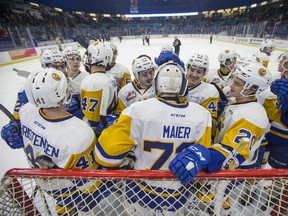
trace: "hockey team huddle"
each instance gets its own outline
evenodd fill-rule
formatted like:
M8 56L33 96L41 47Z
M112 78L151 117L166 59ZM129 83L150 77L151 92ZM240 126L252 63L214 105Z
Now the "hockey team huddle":
M146 215L145 212L160 212L164 215L188 214L185 206L189 200L189 196L181 192L200 171L213 172L223 169L245 169L262 168L268 164L273 168L288 168L288 49L279 56L278 68L273 68L279 77L274 78L268 69L269 57L275 48L272 41L264 41L260 47L260 52L252 56L240 57L235 50L224 50L218 54L219 68L214 70L209 68L209 59L205 53L193 53L188 61L184 63L169 44L163 47L158 57L154 59L144 54L133 60L132 71L135 79L131 80L129 69L116 61L118 53L117 47L108 41L104 43L96 41L88 47L83 58L78 50L68 47L62 53L46 50L40 57L42 69L32 72L23 87L19 92L13 115L18 121L22 134L18 133L13 123L6 124L1 131L2 138L12 149L23 148L31 168L49 168L93 170L100 169L170 170L180 181L171 186L164 181L161 185L146 181L132 181L126 185L128 211L129 215ZM68 215L74 212L97 212L102 200L112 196L117 197L117 193L110 192L113 185L81 180L81 182L69 182L59 189L59 185L53 189L44 182L38 182L42 189L56 200L56 211L58 215ZM81 60L87 71L80 71ZM170 191L168 195L162 191ZM236 148L241 144L242 148Z

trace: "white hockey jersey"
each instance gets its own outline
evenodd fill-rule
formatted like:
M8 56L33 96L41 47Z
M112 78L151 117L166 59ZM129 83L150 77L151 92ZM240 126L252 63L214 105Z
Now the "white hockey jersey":
M127 84L126 86L122 87L118 94L118 104L115 113L119 114L127 107L136 102L145 100L147 99L156 97L154 85L152 85L148 88L144 90L138 88L136 83L134 79L133 82Z
M230 165L229 167L248 166L254 164L258 157L257 153L265 133L266 129L269 125L268 117L264 108L259 102L257 102L256 98L253 98L249 101L242 101L240 100L233 102L227 106L223 113L218 120L217 124L215 137L214 142L215 143L212 147L221 152L225 157L229 157L231 153L236 147L239 143L241 139L246 137L250 139L250 144L245 147L236 158Z
M81 71L78 75L72 78L68 78L70 82L71 89L71 93L72 95L76 94L80 94L80 89L81 83L84 78L90 74L85 71Z
M129 69L123 65L118 63L114 63L116 64L109 70L106 73L112 76L113 76L116 81L118 89L120 89L127 84L131 82L131 77Z
M37 157L42 156L49 157L53 162L57 166L64 169L95 169L98 167L94 160L96 137L93 131L87 123L67 113L67 115L56 118L47 117L42 111L42 110L31 104L27 103L21 108L20 113L21 129L24 145L24 150L31 168L39 168L39 164L37 162ZM53 189L51 185L49 185L49 190ZM45 184L41 186L45 189ZM57 185L55 185L55 189L57 189Z
M266 135L268 143L274 147L277 145L280 146L287 145L288 143L288 135L287 137L288 131L288 127L282 122L281 117L282 114L280 110L276 105L277 101L277 96L271 92L270 88L269 88L259 94L257 98L258 98L259 102L263 105L267 113L267 115L271 125L270 130Z
M87 76L82 80L80 93L81 99L81 107L84 114L87 119L92 127L97 127L100 121L100 116L105 116L111 112L115 110L117 103L117 88L116 83L114 78L104 72L96 72Z
M198 85L192 88L188 88L188 94L185 99L189 102L194 102L201 105L202 106L210 112L212 119L212 120L216 125L219 96L218 89L217 91L216 87L209 83L201 82Z
M159 98L152 98L147 100L135 103L124 110L116 123L103 131L96 145L96 160L101 166L108 167L114 167L120 165L128 152L133 148L136 158L135 169L144 170L168 170L169 164L176 154L181 152L189 146L195 143L199 143L207 147L211 146L211 117L210 113L198 104L185 102L177 105L171 104L164 100ZM176 183L161 182L161 185L147 181L142 181L138 183L131 182L128 187L134 188L129 190L127 196L131 198L133 194L139 194L141 190L145 195L139 201L135 195L131 202L145 202L151 208L156 208L160 206L168 206L174 210L180 208L187 200L187 196L179 192L183 187L180 182ZM158 199L155 203L150 201ZM170 195L167 199L167 193ZM145 191L142 191L144 186ZM179 201L175 202L176 198Z
M229 74L227 76L223 76L220 71L220 67L219 69L213 68L214 69L210 69L208 74L206 75L205 79L207 83L212 83L212 82L216 84L219 88L223 89L226 85L226 81L228 80Z

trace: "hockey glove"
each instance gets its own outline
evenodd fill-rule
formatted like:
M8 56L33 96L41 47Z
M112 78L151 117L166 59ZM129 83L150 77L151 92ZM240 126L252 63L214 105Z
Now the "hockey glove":
M163 51L165 52L161 52L159 56L157 56L159 57L154 59L156 64L159 66L169 61L173 61L175 63L179 64L183 69L184 70L185 70L185 66L183 61L180 60L179 56L174 53L170 51Z
M228 103L228 101L222 100L220 99L218 102L218 108L217 112L218 114L217 115L218 117L221 116L221 115L223 112Z
M286 96L287 98L288 94L288 79L276 79L274 83L270 86L272 92L279 97Z
M179 178L182 184L185 185L193 179L201 170L205 168L208 163L210 163L211 159L209 150L205 147L199 144L195 144L195 145L189 147L182 152L176 155L174 159L170 162L169 167L170 171L178 178Z
M24 90L20 92L18 92L18 97L19 101L21 104L25 104L29 102L25 91Z
M107 125L108 126L104 127L102 122L100 122L98 127L98 131L101 132L106 128L112 125L119 117L119 115L114 113L110 113L112 114L108 114L106 117L106 121Z
M14 124L11 122L3 127L1 131L1 136L3 140L7 143L10 148L15 149L23 148L24 146L23 139L21 133L18 133L16 128ZM20 122L18 122L19 127L21 127Z

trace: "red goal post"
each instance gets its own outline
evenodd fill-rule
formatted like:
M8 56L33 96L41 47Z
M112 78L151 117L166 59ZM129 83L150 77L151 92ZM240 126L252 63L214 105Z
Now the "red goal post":
M67 212L71 215L89 213L93 215L158 215L232 215L288 215L288 169L254 170L226 170L209 174L202 172L189 184L184 187L179 182L169 171L123 170L100 170L86 171L82 170L38 169L11 169L2 177L0 188L0 215L55 215L60 212ZM67 189L71 196L63 195L62 192L67 194ZM165 197L159 201L157 196ZM92 200L90 194L93 194Z

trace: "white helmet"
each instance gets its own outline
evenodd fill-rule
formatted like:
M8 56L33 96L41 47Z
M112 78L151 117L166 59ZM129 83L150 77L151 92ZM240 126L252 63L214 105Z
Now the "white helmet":
M273 41L268 41L267 40L263 41L260 45L260 51L263 52L265 48L271 49L271 52L275 50L275 46Z
M27 95L29 102L39 107L43 108L47 108L58 107L66 103L67 103L68 95L67 84L67 80L65 76L62 72L57 70L53 68L49 68L47 69L43 69L31 74L28 78L25 85L25 91Z
M220 52L218 56L218 60L220 63L221 64L227 66L229 65L226 65L226 61L229 60L230 62L234 62L235 61L236 63L237 56L238 56L236 52L233 50L224 50Z
M78 51L78 50L71 47L66 47L62 52L63 54L66 58L70 55L76 55L81 57L80 51Z
M170 51L168 52L173 52L173 50L174 50L172 46L168 44L164 45L161 49L161 52Z
M161 65L158 69L158 70L157 74L155 78L155 91L157 96L161 94L162 93L175 93L179 96L184 96L186 92L188 83L183 69L179 64L172 62L168 62Z
M256 92L256 94L258 94L265 90L265 89L269 87L272 80L272 75L270 71L260 64L258 63L254 63L256 64L250 63L252 64L244 65L237 65L237 66L233 72L233 76L236 76L245 82L244 88L243 89L241 93L243 96L242 92L247 89L251 88L253 86L257 86L258 88Z
M137 81L139 81L139 73L152 69L156 70L155 69L156 67L150 57L145 55L142 55L133 60L132 65L132 71L134 76Z
M41 66L44 68L46 68L50 65L48 64L58 63L62 63L62 62L66 63L67 61L65 57L64 57L62 53L58 52L53 52L50 50L44 50L40 57Z
M252 56L252 59L256 62L260 63L261 64L265 67L267 68L268 66L268 62L269 64L270 59L268 55L262 52L256 52L258 53L254 53Z
M106 67L107 67L110 62L112 52L110 48L111 47L107 47L101 42L97 41L90 45L89 45L85 54L86 56L85 64L88 66L95 65Z
M205 72L206 74L209 70L209 59L207 55L203 53L194 53L188 60L187 65L186 63L187 70L190 66L202 68L206 71Z

